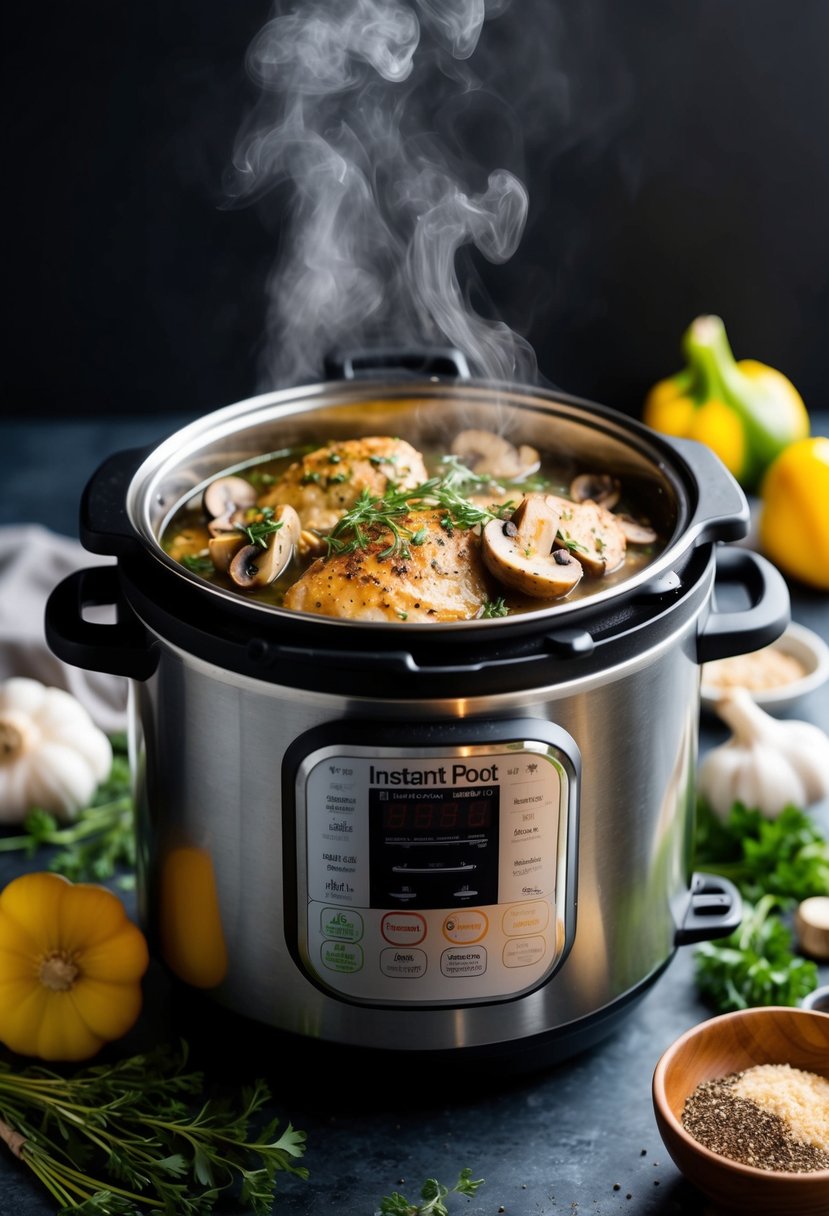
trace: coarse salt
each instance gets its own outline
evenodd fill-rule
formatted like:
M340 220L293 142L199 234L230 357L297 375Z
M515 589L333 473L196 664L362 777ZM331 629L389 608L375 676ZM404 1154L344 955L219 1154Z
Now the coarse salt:
M735 1094L776 1115L786 1123L794 1137L829 1152L829 1080L814 1073L795 1068L787 1064L756 1065L743 1072L734 1086Z

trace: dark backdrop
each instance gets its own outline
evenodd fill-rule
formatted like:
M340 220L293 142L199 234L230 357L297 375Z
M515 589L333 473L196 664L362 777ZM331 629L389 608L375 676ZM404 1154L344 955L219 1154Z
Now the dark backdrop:
M679 335L694 315L708 310L724 316L736 354L768 361L792 377L812 410L825 409L824 365L829 304L829 75L829 4L813 0L558 0L561 25L550 80L527 87L521 63L513 64L509 23L528 1L515 0L498 33L504 48L497 84L528 134L518 167L530 193L530 217L520 249L505 266L483 268L491 309L530 340L546 380L635 414L648 384L679 366ZM261 0L84 0L18 6L7 38L5 194L7 256L3 410L10 416L56 416L207 411L256 392L265 313L265 281L277 248L273 219L257 208L224 210L222 181L239 125L256 92L244 73L245 48L271 12ZM565 65L567 103L547 130L537 115L539 90L560 88Z

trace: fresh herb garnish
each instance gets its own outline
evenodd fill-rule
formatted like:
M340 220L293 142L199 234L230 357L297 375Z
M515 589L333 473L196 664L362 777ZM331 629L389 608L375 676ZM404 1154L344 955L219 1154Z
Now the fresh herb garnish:
M723 941L702 943L695 952L695 977L700 994L718 1013L759 1006L780 1005L795 1006L818 985L817 964L792 952L793 935L777 914L783 906L777 896L767 893L755 905L744 903L741 927Z
M203 1216L213 1210L222 1193L236 1193L242 1205L260 1216L272 1212L276 1176L281 1170L307 1179L308 1169L294 1163L304 1154L306 1134L288 1125L278 1138L276 1118L255 1130L254 1123L272 1097L265 1082L258 1079L234 1101L205 1095L203 1074L187 1070L187 1050L185 1044L177 1051L166 1048L63 1075L38 1066L16 1071L8 1063L0 1063L0 1136L67 1213L101 1216L129 1216L148 1211L186 1216Z
M99 786L88 807L81 809L71 824L61 825L52 814L40 808L32 808L24 819L24 834L0 837L0 852L19 851L32 858L40 847L57 846L58 850L48 863L48 868L74 881L104 881L114 876L121 867L131 872L135 864L135 843L133 819L132 787L125 735L117 734L110 737L113 749L113 760L109 777ZM119 878L119 885L125 887L134 885L134 875L130 872Z
M423 544L427 538L427 530L420 526L415 532L403 522L414 508L438 508L444 512L439 524L450 534L455 528L467 529L500 517L497 510L478 507L460 492L459 486L469 483L489 484L489 478L478 477L453 457L446 457L442 474L409 489L391 485L381 497L373 497L368 489L363 490L348 512L343 515L326 538L329 555L345 554L368 548L371 542L386 533L391 533L390 544L377 555L383 560L401 551L405 553L408 544Z
M267 550L267 541L270 536L282 528L283 523L274 519L275 511L270 507L265 507L258 510L256 519L249 523L236 525L247 535L249 545L256 545Z
M484 619L500 618L509 615L509 610L504 597L498 597L494 600L489 600L485 601L480 616Z
M214 572L215 568L212 560L208 555L202 554L185 554L181 559L181 563L187 569L192 572L200 575L204 575Z
M580 551L584 553L588 552L587 547L570 536L569 533L559 530L557 533L557 538L568 551L573 552Z
M436 1179L429 1179L423 1184L420 1194L423 1204L412 1203L397 1191L382 1199L379 1211L382 1216L450 1216L445 1202L446 1198L453 1193L469 1196L474 1196L480 1186L484 1184L484 1179L473 1180L470 1168L463 1168L460 1173L458 1181L449 1189Z

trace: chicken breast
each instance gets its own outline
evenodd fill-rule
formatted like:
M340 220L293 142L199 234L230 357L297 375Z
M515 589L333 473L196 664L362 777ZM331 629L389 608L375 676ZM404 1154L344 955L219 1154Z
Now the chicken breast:
M312 452L290 466L278 481L259 498L259 506L291 505L299 513L303 528L326 533L355 502L363 490L367 489L373 497L382 497L390 483L405 488L415 487L429 478L421 454L403 439L383 436L374 436L334 442Z
M489 584L481 553L481 541L478 532L456 528L448 530L440 524L446 513L441 509L416 510L396 521L397 527L420 541L408 540L388 557L381 556L395 538L383 523L368 527L368 547L317 560L286 593L284 603L288 609L333 617L369 621L447 622L476 618L489 596Z

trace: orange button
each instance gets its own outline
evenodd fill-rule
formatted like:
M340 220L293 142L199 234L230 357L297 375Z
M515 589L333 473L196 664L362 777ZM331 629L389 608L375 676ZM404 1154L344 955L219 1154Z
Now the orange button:
M468 910L464 909L447 915L442 926L444 935L449 941L466 944L480 941L488 932L488 919L484 912L478 909Z

